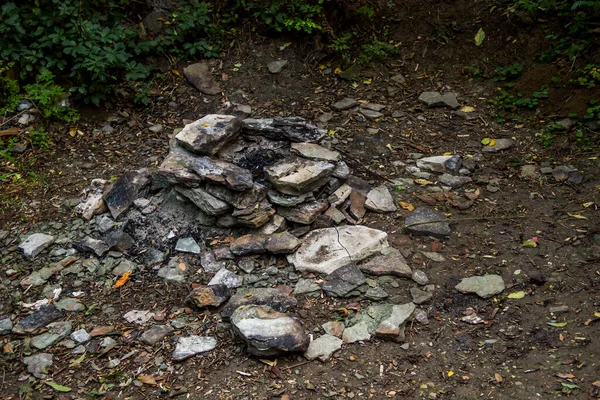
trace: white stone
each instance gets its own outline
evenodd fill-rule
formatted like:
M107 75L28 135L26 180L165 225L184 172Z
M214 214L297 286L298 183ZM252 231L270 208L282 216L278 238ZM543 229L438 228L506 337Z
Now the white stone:
M175 361L181 361L200 353L212 350L217 346L217 340L213 337L203 337L193 335L186 337L180 337L177 343L172 356Z
M34 259L41 252L54 242L55 238L53 236L41 233L36 233L31 235L24 241L18 246L22 251L25 257L30 260Z
M445 162L453 157L450 155L443 155L441 156L435 156L427 157L417 160L416 164L418 168L434 172L442 173L446 171Z
M308 360L313 360L317 358L321 361L324 362L328 360L334 352L340 349L343 343L343 340L337 337L327 334L325 334L317 339L312 341L309 345L308 349L304 355Z

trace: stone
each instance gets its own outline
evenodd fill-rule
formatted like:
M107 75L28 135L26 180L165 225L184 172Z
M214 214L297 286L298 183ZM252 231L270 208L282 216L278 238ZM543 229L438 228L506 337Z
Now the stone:
M213 196L230 204L237 209L243 209L252 207L264 200L267 194L267 188L263 185L256 183L255 182L251 188L244 191L233 191L224 186L217 184L213 184L207 183L204 189Z
M265 200L251 213L247 215L242 215L237 217L237 222L240 226L244 226L255 229L260 227L264 225L270 221L272 216L275 214L275 211L267 201Z
M483 298L489 298L504 291L505 285L502 276L490 274L489 275L470 277L462 279L460 283L454 287L455 289L462 293L468 294L469 293L474 293Z
M178 143L189 151L195 154L212 156L219 152L225 145L233 141L241 132L242 124L240 120L234 116L228 115L209 114L200 119L185 126L180 132L175 135L175 139Z
M236 334L246 342L248 352L254 355L264 357L273 357L295 352L305 352L308 348L310 340L305 331L299 319L291 315L275 311L270 306L248 305L237 308L231 317L231 322Z
M326 362L332 355L342 347L343 340L333 335L326 334L310 342L307 350L304 355L308 360L313 360L317 358L322 362Z
M537 179L540 177L540 173L537 166L535 165L522 165L520 171L519 175L521 178L528 179Z
M337 162L340 157L340 153L336 151L333 151L319 145L311 143L291 143L291 152L301 156L301 157L313 160L319 160L324 161Z
M76 205L74 210L76 214L81 215L86 220L90 220L95 215L102 214L107 210L106 205L103 199L103 193L105 188L108 184L108 181L101 179L94 179L88 188L84 189L84 199Z
M445 171L449 172L453 175L459 175L460 170L463 164L463 161L461 157L457 155L451 155L449 159L444 162Z
M344 179L348 178L351 172L349 166L343 161L338 161L333 172L332 176L336 178L343 179Z
M193 335L185 337L180 337L177 342L172 357L174 361L182 361L198 354L213 350L217 344L216 338L207 336L208 337L204 337Z
M97 222L97 223L96 227L100 233L106 233L114 229L118 225L111 218L106 215L102 215Z
M234 103L230 102L224 103L224 107L218 110L216 114L232 115L242 120L251 116L252 114L252 108L248 105Z
M286 220L282 216L275 214L269 221L258 229L258 234L263 234L270 235L274 233L281 233L287 229L287 224Z
M490 152L492 153L497 152L511 148L515 143L515 141L511 139L505 138L501 138L499 139L492 139L494 142L494 144L490 146L488 145L484 145L482 149L483 152Z
M25 278L20 282L21 287L25 289L28 287L35 287L40 286L46 283L50 277L55 273L50 267L44 267L36 271L35 271Z
M157 124L149 127L148 130L153 133L159 133L163 131L163 126L159 124Z
M23 242L19 244L19 248L23 253L24 257L29 260L32 260L39 254L53 243L55 239L53 236L42 233L35 233L28 236Z
M153 318L155 314L153 312L146 310L131 310L123 315L123 317L127 322L142 325L146 324L149 320Z
M314 125L307 123L305 119L298 117L273 117L275 118L257 119L247 119L243 120L245 134L255 134L273 140L288 140L292 142L317 142L324 138L326 134L326 130L320 129Z
M414 319L418 321L420 323L424 325L426 325L429 323L428 316L426 311L422 309L417 309L414 313Z
M140 335L140 340L148 345L152 346L159 342L165 337L171 334L175 330L171 326L167 325L155 325Z
M227 265L227 262L222 260L217 261L216 257L214 252L210 251L202 251L200 255L200 261L201 265L205 272L216 272L223 268Z
M210 70L210 64L207 62L201 62L192 64L184 68L184 75L188 82L192 84L195 88L204 94L211 95L216 95L222 92Z
M179 267L179 263L176 258L172 258L166 266L161 267L158 271L158 276L169 282L182 283L186 281L186 275L185 270Z
M279 73L288 63L288 61L286 60L274 60L276 61L272 61L267 64L267 69L268 69L270 73L275 74Z
M329 203L325 200L320 200L302 204L293 208L285 207L277 207L277 213L288 221L295 222L300 224L309 225L315 221L318 217L321 214L329 208Z
M441 156L434 156L422 158L417 160L416 163L417 167L421 169L433 172L442 173L446 172L446 162L452 159L453 155L443 155Z
M252 304L255 305L267 305L274 309L274 310L282 312L297 305L297 300L293 297L275 288L249 288L251 289L239 290L235 295L234 294L221 312L221 317L227 322L235 310L239 307Z
M383 249L383 253L377 255L368 261L359 265L359 268L365 273L378 276L385 275L391 275L406 278L411 278L412 272L405 259L397 249L387 247Z
M254 184L250 171L227 162L206 157L195 157L188 161L188 168L197 174L203 181L216 183L225 185L229 188L238 191L244 191L253 188Z
M110 248L104 241L93 238L87 235L83 240L76 244L75 247L77 249L81 252L85 252L94 254L101 257L108 252Z
M186 238L182 238L178 239L175 249L176 251L194 254L201 254L201 249L197 242L191 237Z
M438 179L438 182L453 189L459 188L467 183L472 182L472 178L465 176L455 176L447 173L443 173Z
M376 336L383 338L394 340L403 340L403 325L411 316L416 308L413 302L400 305L393 305L390 316L382 321L375 332Z
M274 188L282 193L290 195L301 195L319 188L326 184L335 167L333 164L323 161L316 161L300 159L288 159L264 168L265 175Z
M85 309L85 307L78 299L72 298L63 298L55 304L57 309L61 311L76 312Z
M342 337L343 333L345 329L345 325L344 322L340 321L331 321L324 323L322 326L323 330L328 334L337 337Z
M367 118L372 119L377 119L383 117L384 115L383 113L376 111L375 111L368 109L361 108L360 112L363 115Z
M53 355L46 353L40 353L30 356L23 358L23 362L27 367L27 371L35 377L39 379L45 379L47 376L49 367L53 364Z
M18 334L28 334L33 333L39 329L45 327L50 323L63 317L65 315L57 310L55 305L51 304L42 306L31 314L21 320L13 327L12 332Z
M333 108L339 111L346 110L357 106L358 102L354 99L350 98L345 98L337 102L332 105Z
M302 278L297 281L293 293L295 295L310 295L319 294L321 290L321 286L314 281L315 280L309 279L302 279Z
M392 196L389 191L385 185L381 185L371 190L367 195L365 203L366 208L379 213L392 212L396 211L397 209Z
M122 276L124 273L129 272L133 273L136 269L136 264L131 261L126 259L122 259L115 268L111 271L114 276Z
M387 107L385 106L387 105L372 103L363 103L361 106L362 109L366 109L376 111L380 111Z
M226 286L231 289L237 288L243 285L243 278L228 270L224 268L220 269L208 283L209 286L222 284Z
M175 186L175 190L193 203L204 212L207 214L216 216L221 215L227 212L232 208L230 204L221 200L209 193L203 188L200 187L196 188L187 188L179 186Z
M365 204L366 202L366 198L360 191L353 189L349 197L350 203L349 210L348 208L350 216L358 221L359 221L363 218L366 212Z
M436 262L444 262L447 260L446 259L442 254L435 252L419 251L419 253L429 260Z
M405 219L405 230L410 233L437 237L442 238L450 235L452 231L444 213L440 212L428 207L418 207Z
M457 100L457 93L449 93L441 94L438 92L423 92L419 97L419 102L423 103L429 107L439 107L444 106L455 109L459 107L459 104Z
M88 342L92 337L86 330L82 328L71 333L70 337L74 342L78 344L82 344Z
M412 273L411 278L412 280L420 285L426 285L430 282L425 272L421 270L417 269L415 269Z
M352 326L345 328L342 337L343 341L347 343L353 343L361 341L366 341L371 339L371 335L368 324L365 322L360 322Z
M261 254L267 252L274 254L288 254L293 252L299 247L301 242L294 236L287 232L281 232L268 235L262 234L250 234L242 236L231 243L230 248L232 253L236 255Z
M64 338L71 333L72 326L70 322L54 322L47 325L48 331L38 336L34 336L31 340L31 346L39 350L42 350L56 343Z
M323 214L332 220L336 225L338 225L347 218L345 216L340 210L335 207L331 207L327 209L327 211Z
M329 296L338 297L347 297L352 295L353 291L366 283L365 277L360 270L355 264L348 264L337 269L325 277L326 282L322 286L323 291Z
M422 290L416 287L411 287L410 289L410 293L412 300L413 303L419 305L428 302L433 297L433 293Z
M110 249L125 253L128 253L129 251L135 244L133 237L127 233L125 233L123 229L117 229L107 233L104 237L104 241Z
M149 174L144 168L136 171L130 171L123 174L113 183L108 191L103 198L105 203L114 219L116 219L126 211L130 206L139 196L140 192L149 182Z
M218 284L216 285L200 286L192 290L185 300L185 303L198 309L203 309L207 307L218 307L230 298L231 293L228 287L224 284Z
M364 295L365 298L369 300L376 301L380 301L385 299L390 296L389 295L386 291L379 287L374 287L367 289L367 290Z
M315 200L313 193L309 192L296 196L292 195L288 195L280 193L274 190L268 190L267 196L270 202L276 205L287 207L293 207L302 203Z
M402 84L406 83L406 79L402 74L398 74L393 76L389 79L396 83L401 84Z
M350 195L353 189L347 184L343 184L331 194L328 198L329 203L333 208L343 203Z
M9 333L13 328L13 324L10 318L11 317L0 318L0 335L4 335Z
M309 271L328 274L345 265L362 260L380 252L384 247L388 247L387 236L385 232L363 226L357 225L321 229L310 231L302 240L302 244L295 253L287 256L288 262L293 265L299 271Z

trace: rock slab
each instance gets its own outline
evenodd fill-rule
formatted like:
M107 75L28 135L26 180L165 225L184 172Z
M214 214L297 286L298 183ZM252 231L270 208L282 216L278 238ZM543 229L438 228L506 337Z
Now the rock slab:
M178 143L185 148L195 154L204 155L214 155L222 149L227 144L235 139L241 133L242 124L240 120L233 116L229 115L209 114L198 120L186 125L175 137Z
M311 342L307 350L304 355L308 360L313 360L317 358L322 362L327 361L333 354L335 352L342 348L343 340L335 336L326 334Z
M490 274L488 275L464 278L455 288L462 293L474 293L483 298L489 298L502 292L505 288L504 282L501 276Z
M55 239L53 236L42 233L35 233L27 237L18 247L23 253L24 257L29 260L33 260L36 256L53 243Z
M428 207L418 207L405 219L405 228L408 232L416 234L425 235L443 238L451 234L451 228L444 213L440 212Z
M217 346L217 340L213 337L204 337L193 335L185 337L180 337L176 345L172 356L175 361L181 361L198 354L212 350Z

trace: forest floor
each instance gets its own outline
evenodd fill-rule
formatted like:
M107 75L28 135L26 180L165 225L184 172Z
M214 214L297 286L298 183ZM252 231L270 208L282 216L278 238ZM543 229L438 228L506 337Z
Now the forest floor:
M398 202L434 206L454 219L452 235L444 240L404 234L402 224L409 211L401 208L391 215L368 215L363 224L386 231L393 246L413 252L408 265L425 271L436 288L433 299L423 306L429 316L429 324L408 323L406 345L378 340L345 346L326 364L297 357L279 358L276 369L256 358L247 356L228 333L214 352L179 363L155 385L118 387L137 370L124 362L112 372L102 367L113 356L91 355L80 365L68 364L78 357L57 346L50 349L55 361L49 374L56 382L73 387L73 393L56 392L48 385L27 384L22 341L14 334L3 335L0 387L7 398L54 396L58 398L83 397L91 392L109 388L106 398L154 398L159 392L188 395L192 398L332 398L497 399L600 398L600 340L595 336L600 318L600 165L597 142L582 148L571 135L558 136L549 147L542 146L537 133L544 122L584 113L590 98L600 99L599 89L577 89L569 85L570 65L541 64L534 61L546 44L542 30L467 2L448 5L428 1L408 6L397 20L387 20L390 40L401 44L399 54L363 65L356 80L345 80L333 72L340 64L321 57L313 42L288 44L286 39L260 37L249 29L239 36L212 68L223 94L206 97L182 79L184 63L165 70L150 106L141 108L115 102L110 107L86 110L74 137L60 127L51 132L51 147L23 153L20 163L28 166L20 179L2 182L0 231L11 232L1 245L0 290L7 300L0 307L0 317L20 314L19 301L32 302L42 297L40 288L23 293L18 283L32 268L16 255L14 238L54 222L58 231L75 218L64 202L77 197L94 178L112 179L129 170L157 166L166 155L173 130L221 108L226 101L250 105L253 117L300 116L316 123L325 112L334 114L324 127L332 131L337 147L352 159L355 172L374 184L409 175L397 163L410 161L414 152L433 156L448 153L479 159L468 188L479 195L468 209L457 208L454 195L433 195L419 185L400 188L393 195ZM69 317L75 326L123 325L120 315L132 309L164 309L168 318L176 318L190 288L171 285L149 275L122 291L93 291L87 303L98 307ZM500 110L489 101L497 97L499 83L491 79L497 66L509 66L517 61L525 67L515 88L526 97L547 86L550 94L532 110ZM508 287L503 293L486 300L453 289L462 277L487 274L501 274ZM336 318L343 301L324 298L298 300L307 328L312 331L325 321ZM457 92L461 106L473 107L476 118L464 118L448 108L428 108L416 100L424 91ZM332 104L344 98L385 105L382 118L370 120L353 111L342 113L332 109ZM581 182L564 181L540 170L561 165L573 166L583 178ZM484 139L513 138L515 145L499 153L481 153ZM469 306L486 322L474 326L460 321ZM265 65L276 59L289 61L279 74L270 74ZM121 357L140 344L123 338L116 351ZM482 46L474 46L473 37L481 25L487 34ZM149 352L155 358L168 359L169 344ZM439 252L446 260L440 263L425 258L419 251ZM210 314L188 315L189 321L212 321ZM537 248L523 247L524 241L536 237ZM404 84L390 79L400 73L405 79ZM154 133L147 128L162 124L162 130ZM109 124L115 129L109 133L101 129ZM20 272L8 277L9 268ZM553 76L561 81L552 87Z

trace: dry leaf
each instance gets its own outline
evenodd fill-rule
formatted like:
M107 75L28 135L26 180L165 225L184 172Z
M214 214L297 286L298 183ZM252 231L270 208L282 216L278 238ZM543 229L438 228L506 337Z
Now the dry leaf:
M399 202L399 204L401 207L402 208L409 211L413 211L415 208L411 203L403 202Z
M139 375L137 378L137 380L145 384L150 385L156 385L157 383L155 379L152 375Z
M465 197L469 199L470 200L477 200L480 194L480 190L479 188L472 192L466 192L464 193Z
M495 373L495 379L497 383L502 383L503 381L503 379L501 375L497 373Z
M579 219L583 219L587 220L588 218L582 215L578 214L574 214L568 213L569 216L573 218Z
M575 377L576 376L570 373L557 373L556 376L562 379L574 379Z
M131 275L131 271L127 271L118 279L114 286L114 288L118 288L121 287L126 284L129 279L129 278Z
M455 373L451 370L449 371L448 371L447 375L448 377L452 377L454 374Z
M430 185L434 183L425 179L419 178L417 179L415 179L414 182L415 183L422 186L429 185Z
M171 72L175 75L180 77L181 75L179 71L175 69L172 69Z
M183 263L179 263L178 267L179 267L180 270L185 271L186 271L186 265Z
M464 107L460 108L460 111L466 113L470 113L475 111L475 108L470 106L462 106Z

